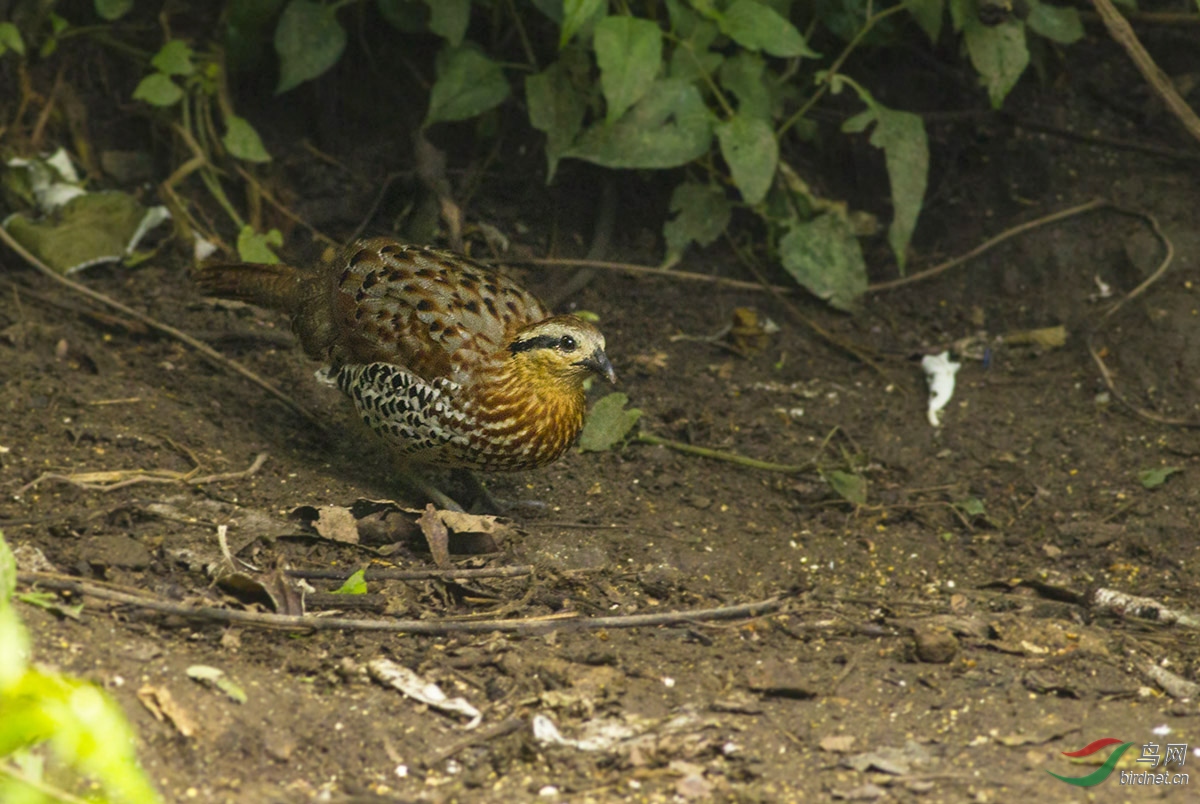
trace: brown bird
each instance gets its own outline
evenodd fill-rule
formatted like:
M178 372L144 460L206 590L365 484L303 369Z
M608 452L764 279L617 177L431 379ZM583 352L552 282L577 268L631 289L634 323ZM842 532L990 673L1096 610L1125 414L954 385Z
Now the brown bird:
M318 375L337 386L352 399L363 421L412 461L431 466L492 471L536 468L554 461L568 449L582 428L585 410L584 381L593 373L615 383L615 372L605 352L604 336L593 325L574 315L551 316L539 300L510 279L455 253L376 238L354 242L332 261L307 270L284 265L212 264L198 268L197 283L210 295L245 301L287 313L307 354L328 364Z

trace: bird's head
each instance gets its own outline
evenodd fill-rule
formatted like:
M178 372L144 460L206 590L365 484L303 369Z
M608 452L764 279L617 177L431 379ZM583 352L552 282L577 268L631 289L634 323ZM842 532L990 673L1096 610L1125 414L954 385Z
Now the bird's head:
M605 339L598 329L590 323L574 315L563 315L550 318L524 328L516 336L508 348L513 367L533 382L564 383L574 388L580 388L588 375L595 374L612 383L616 382L615 372L605 352Z

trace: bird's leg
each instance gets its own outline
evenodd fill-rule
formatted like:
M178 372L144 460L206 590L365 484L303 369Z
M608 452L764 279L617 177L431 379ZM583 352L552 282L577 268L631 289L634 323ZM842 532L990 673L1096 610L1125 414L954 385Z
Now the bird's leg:
M465 512L464 507L439 488L418 470L408 469L400 474L401 482L420 494L440 508L461 513Z
M455 475L470 491L474 498L473 509L477 510L482 508L485 513L501 515L506 513L508 507L503 504L494 497L476 472L465 469L455 471Z

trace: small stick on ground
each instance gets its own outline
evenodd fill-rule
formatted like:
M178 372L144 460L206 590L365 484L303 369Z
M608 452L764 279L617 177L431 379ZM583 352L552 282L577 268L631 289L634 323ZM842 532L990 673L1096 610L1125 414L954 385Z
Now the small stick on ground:
M1163 246L1164 255L1157 268L1142 282L1104 312L1100 318L1099 324L1104 323L1127 303L1141 295L1164 275L1174 259L1175 249L1171 240L1166 235L1156 218L1148 213L1113 205L1114 209L1123 214L1141 218L1147 222ZM1086 347L1097 368L1106 387L1113 398L1139 418L1152 423L1177 427L1200 428L1200 420L1166 417L1137 405L1132 402L1120 392L1110 371L1093 342L1096 330L1087 336Z
M17 493L22 494L43 482L53 480L64 482L86 490L109 492L141 483L186 483L192 485L199 485L248 477L258 472L267 459L267 453L260 453L248 468L240 471L210 475L202 477L193 477L197 469L193 469L186 473L169 470L120 470L80 473L65 475L54 473L44 473L18 489Z
M779 611L785 601L778 596L750 603L704 609L632 615L464 621L400 620L368 620L300 615L285 615L178 604L158 598L118 592L87 582L65 580L53 573L18 573L19 583L91 597L194 620L294 632L336 630L368 631L433 635L460 633L484 634L488 633L543 634L553 631L584 631L686 624L696 621L742 619L759 617Z
M1124 48L1142 75L1188 132L1200 142L1200 119L1179 93L1171 80L1157 65L1138 39L1129 23L1109 0L1091 0L1113 39Z
M652 445L660 445L683 453L732 463L754 469L790 474L817 470L817 463L815 459L802 464L790 465L758 460L734 453L697 446L657 436L640 431L636 436L637 441ZM834 427L826 437L817 452L817 456L821 454L835 435L839 432L840 427Z
M526 721L519 717L511 717L483 729L422 760L422 764L427 768L433 768L452 758L465 749L485 743L508 735L526 727Z
M870 285L867 289L866 293L875 293L892 290L900 287L929 279L979 256L1006 241L1031 230L1092 211L1113 206L1109 199L1097 198L1083 204L1053 213L1018 225L1004 231L964 254L924 270L895 279Z
M1200 421L1191 419L1166 417L1144 408L1133 403L1119 391L1110 371L1089 337L1086 345L1089 353L1093 360L1108 391L1116 401L1125 407L1138 418L1151 423L1184 428L1200 428Z
M815 463L811 463L788 465L759 460L728 452L696 446L646 433L637 433L636 440L642 443L665 446L676 451L731 463L753 469L790 474L794 474L815 469Z
M364 575L364 581L394 580L411 581L409 580L503 578L524 577L533 574L533 567L528 564L504 567L431 569L423 570L399 570L367 568ZM346 580L357 570L352 568L341 570L322 569L312 570L286 570L285 574L289 577L311 580Z
M507 257L503 259L484 259L479 261L485 264L529 265L543 266L586 267L617 271L638 275L654 276L666 279L712 284L733 289L761 292L768 290L784 293L794 293L798 288L774 285L770 285L765 288L759 283L725 277L623 262L574 258L529 258Z

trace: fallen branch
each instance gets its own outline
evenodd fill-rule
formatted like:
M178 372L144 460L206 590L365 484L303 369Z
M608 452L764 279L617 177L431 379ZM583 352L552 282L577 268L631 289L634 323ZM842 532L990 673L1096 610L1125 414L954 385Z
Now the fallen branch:
M1133 617L1192 628L1200 628L1200 617L1190 611L1171 608L1152 598L1137 596L1109 588L1097 588L1088 595L1088 603L1092 611L1116 614L1125 617Z
M68 474L44 473L20 488L16 493L21 494L47 481L56 481L68 483L82 489L109 492L141 483L186 483L192 485L201 485L228 480L245 478L258 472L268 458L267 453L259 453L248 468L240 471L195 477L196 468L185 473L171 470L118 470Z
M1104 312L1099 323L1103 323L1130 301L1140 296L1163 276L1173 261L1176 249L1152 214L1113 205L1114 209L1121 213L1141 218L1147 222L1163 246L1164 256L1155 270L1142 282ZM1092 343L1097 331L1092 331L1086 339L1086 347L1097 368L1106 387L1113 398L1140 419L1157 424L1190 428L1200 427L1200 420L1166 417L1135 404L1122 394L1117 387L1114 379L1100 353Z
M458 579L503 578L525 577L533 574L533 567L528 565L518 565L506 567L432 569L424 570L398 570L369 568L365 570L364 580L368 582L382 580L399 580L403 581L441 579L451 580ZM357 570L353 569L337 570L319 569L317 570L286 570L285 574L289 577L311 580L346 580Z
M876 293L891 290L931 278L977 257L1016 236L1040 227L1099 209L1115 206L1110 200L1097 198L1083 204L1056 212L1018 225L1005 230L964 254L924 270L895 279L870 285L867 289L866 293Z
M157 598L114 591L83 581L64 580L52 573L18 573L18 581L23 584L105 600L193 620L289 631L315 631L338 630L441 635L456 633L506 633L534 635L555 631L578 631L675 625L706 621L754 618L778 612L784 603L780 596L745 604L713 608L648 614L595 617L568 617L464 621L398 620L370 620L302 615L284 615L179 604Z
M637 433L636 441L652 445L659 445L684 453L726 462L758 470L790 474L794 474L815 469L815 462L810 462L803 464L786 465L751 458L737 454L688 444L645 433Z
M1200 141L1200 119L1178 92L1170 78L1157 65L1138 39L1129 23L1109 0L1092 0L1093 4L1113 39L1123 47L1145 79L1183 126L1196 140Z
M724 277L622 262L587 259L559 258L524 258L507 257L503 259L485 259L479 261L486 264L529 265L594 268L619 271L632 274L654 276L667 279L713 284L739 290L766 291L785 293L796 293L800 288L772 285L764 286L758 283Z

